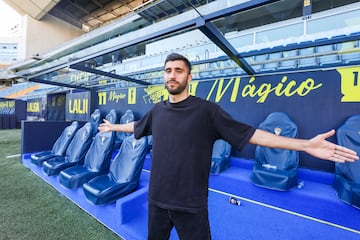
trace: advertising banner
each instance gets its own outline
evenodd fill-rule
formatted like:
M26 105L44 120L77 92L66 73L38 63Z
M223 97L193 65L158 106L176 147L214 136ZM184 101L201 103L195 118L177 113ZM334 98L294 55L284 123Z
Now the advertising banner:
M90 102L91 96L90 92L79 92L75 93L70 93L66 95L66 105L65 109L66 113L66 117L65 115L66 120L67 120L88 121L90 117Z
M64 121L65 119L65 103L66 97L65 93L59 93L55 94L51 94L47 95L47 120L55 120Z
M231 116L240 121L247 123L256 127L272 112L286 112L298 126L300 138L309 138L315 135L338 127L350 116L354 114L360 114L360 92L359 75L360 67L349 67L335 70L321 71L315 71L257 76L238 76L219 78L209 81L205 79L198 80L194 79L190 84L189 93L216 103L225 109ZM144 87L122 89L111 91L98 92L98 107L104 113L113 108L122 113L127 109L132 109L138 118L144 114L155 104L168 98L168 94L163 85L153 85ZM253 157L253 149L243 151L242 156L247 157ZM336 141L334 136L330 141ZM310 158L309 155L302 159Z
M32 99L28 99L27 102L27 106L26 115L28 116L41 118L45 119L46 115L45 108L45 102L46 100L42 98L34 98Z
M14 115L15 113L15 100L1 99L0 100L0 115Z

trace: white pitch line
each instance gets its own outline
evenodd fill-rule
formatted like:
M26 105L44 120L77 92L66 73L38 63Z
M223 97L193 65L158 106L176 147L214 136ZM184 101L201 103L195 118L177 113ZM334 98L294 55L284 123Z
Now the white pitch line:
M11 155L5 157L7 158L12 158L21 156L21 154L15 154L17 155Z
M264 203L250 199L242 197L236 195L221 191L215 189L209 188L210 191L236 198L249 202L259 205L276 210L290 214L300 217L327 225L345 230L359 234L360 234L360 231L350 228L346 227L333 223L316 218L299 213L288 210L278 207Z

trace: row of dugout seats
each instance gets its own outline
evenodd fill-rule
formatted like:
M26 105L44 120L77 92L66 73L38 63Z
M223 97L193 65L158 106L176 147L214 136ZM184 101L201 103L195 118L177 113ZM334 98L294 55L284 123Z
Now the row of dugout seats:
M93 119L77 131L78 123L74 122L66 128L56 142L50 155L49 151L32 154L31 159L32 163L43 167L43 171L48 175L59 175L60 184L71 189L83 187L86 197L95 204L107 204L135 190L138 184L145 157L151 148L151 136L136 140L132 133L121 136L120 150L111 162L115 144L116 134L112 132L108 133L94 132L99 122L99 113L94 114ZM257 146L255 150L255 161L250 179L257 186L275 190L286 191L298 185L299 153L295 151L270 148ZM360 207L360 161L352 163L336 163L335 181L334 185L340 199L356 207ZM275 112L268 115L258 128L286 137L296 138L298 133L297 127L287 114L280 112ZM337 131L337 143L350 148L360 153L360 115L356 115L349 118ZM231 145L220 138L214 144L210 174L219 174L230 167ZM123 123L134 121L132 112L128 110L121 118ZM111 122L115 122L116 114L112 109L105 118ZM66 154L61 154L59 149L66 150Z
M101 119L100 110L95 110L89 122L85 123L83 127L79 128L79 123L75 121L69 126L65 128L55 143L52 150L35 153L31 155L31 163L42 167L45 174L49 176L58 175L60 184L66 188L73 189L83 187L84 192L89 201L95 204L108 204L129 193L135 191L138 186L142 167L145 157L149 150L149 142L147 137L136 140L132 134L124 134L118 133L119 136L113 132L98 132L97 129ZM116 123L117 118L115 110L111 110L104 118L112 123ZM132 111L128 110L120 119L124 122L129 122L134 120ZM118 145L120 148L116 156L112 159L113 153L118 149Z
M295 151L257 146L255 150L255 161L250 179L255 185L266 188L275 190L286 191L298 185L299 152ZM279 135L294 138L296 138L298 133L296 124L292 121L288 115L282 112L275 112L268 115L266 119L257 128ZM210 169L211 174L219 174L230 167L230 163L231 145L222 139L218 139L214 144L212 156L211 171Z
M298 182L299 153L296 151L256 146L255 151L255 160L250 178L251 182L259 187L281 191L287 191L302 184ZM360 207L360 161L355 162L335 163L335 172L334 187L338 194L339 199L355 207ZM298 138L298 127L286 113L280 112L275 112L268 115L264 121L259 124L258 128L282 136L293 138ZM346 120L337 130L337 144L345 146L356 151L360 156L360 115L355 115ZM215 142L213 150L210 174L219 174L230 167L230 163L231 145L222 139L220 139Z
M298 186L298 173L299 157L298 152L290 150L286 150L257 146L255 152L255 161L251 177L251 181L256 185L262 187L276 190L285 191ZM339 199L355 207L360 208L360 160L355 162L335 163L335 172L334 187L337 192ZM360 115L355 115L348 118L337 130L336 136L337 138L337 144L347 147L355 151L360 155ZM293 138L297 138L297 126L285 113L279 112L273 112L259 126L259 128L279 135Z
M60 161L65 161L74 164L80 162L81 164L81 159L77 159L79 155L83 154L78 147L76 149L76 142L80 139L83 143L87 143L94 137L97 132L97 128L101 121L101 117L100 110L96 109L91 115L89 122L82 127L80 132L78 132L79 127L79 123L76 121L72 122L71 125L65 128L54 144L51 150L39 152L31 155L31 163L40 166L42 166L45 161L51 158L56 158ZM107 118L110 118L113 113L109 113ZM70 144L74 137L75 139L72 144ZM69 144L72 146L68 148ZM75 137L75 133L78 135ZM66 150L69 149L69 152Z
M298 151L287 150L257 146L255 150L255 161L250 178L251 182L257 186L269 189L281 191L287 191L295 187L299 186L298 179L299 155ZM335 163L335 172L334 187L337 192L339 199L355 207L360 208L360 161L355 162ZM298 137L298 129L296 124L292 121L288 115L282 112L275 112L268 115L264 121L257 128L279 135L294 138ZM354 150L360 156L360 115L354 115L349 118L338 128L336 137L338 144ZM227 169L230 165L230 158L231 146L223 140L217 140L214 145L211 169L211 173L218 174Z

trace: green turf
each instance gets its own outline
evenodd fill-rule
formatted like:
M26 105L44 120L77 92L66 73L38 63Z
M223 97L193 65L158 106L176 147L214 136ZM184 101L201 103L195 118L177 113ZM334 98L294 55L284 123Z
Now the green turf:
M20 139L21 131L17 129L15 130L0 130L0 220L0 240L16 240L49 239L53 240L62 239L90 240L115 239L119 240L119 237L81 209L65 197L61 195L53 188L38 177L20 163Z

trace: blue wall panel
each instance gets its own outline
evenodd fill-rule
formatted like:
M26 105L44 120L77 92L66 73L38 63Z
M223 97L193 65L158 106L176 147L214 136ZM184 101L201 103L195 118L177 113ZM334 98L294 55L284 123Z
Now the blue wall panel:
M51 150L53 145L57 139L61 134L65 127L69 126L72 122L58 121L23 121L21 128L22 132L21 137L22 135L21 142L21 153L23 154L28 153L32 153L42 151Z

